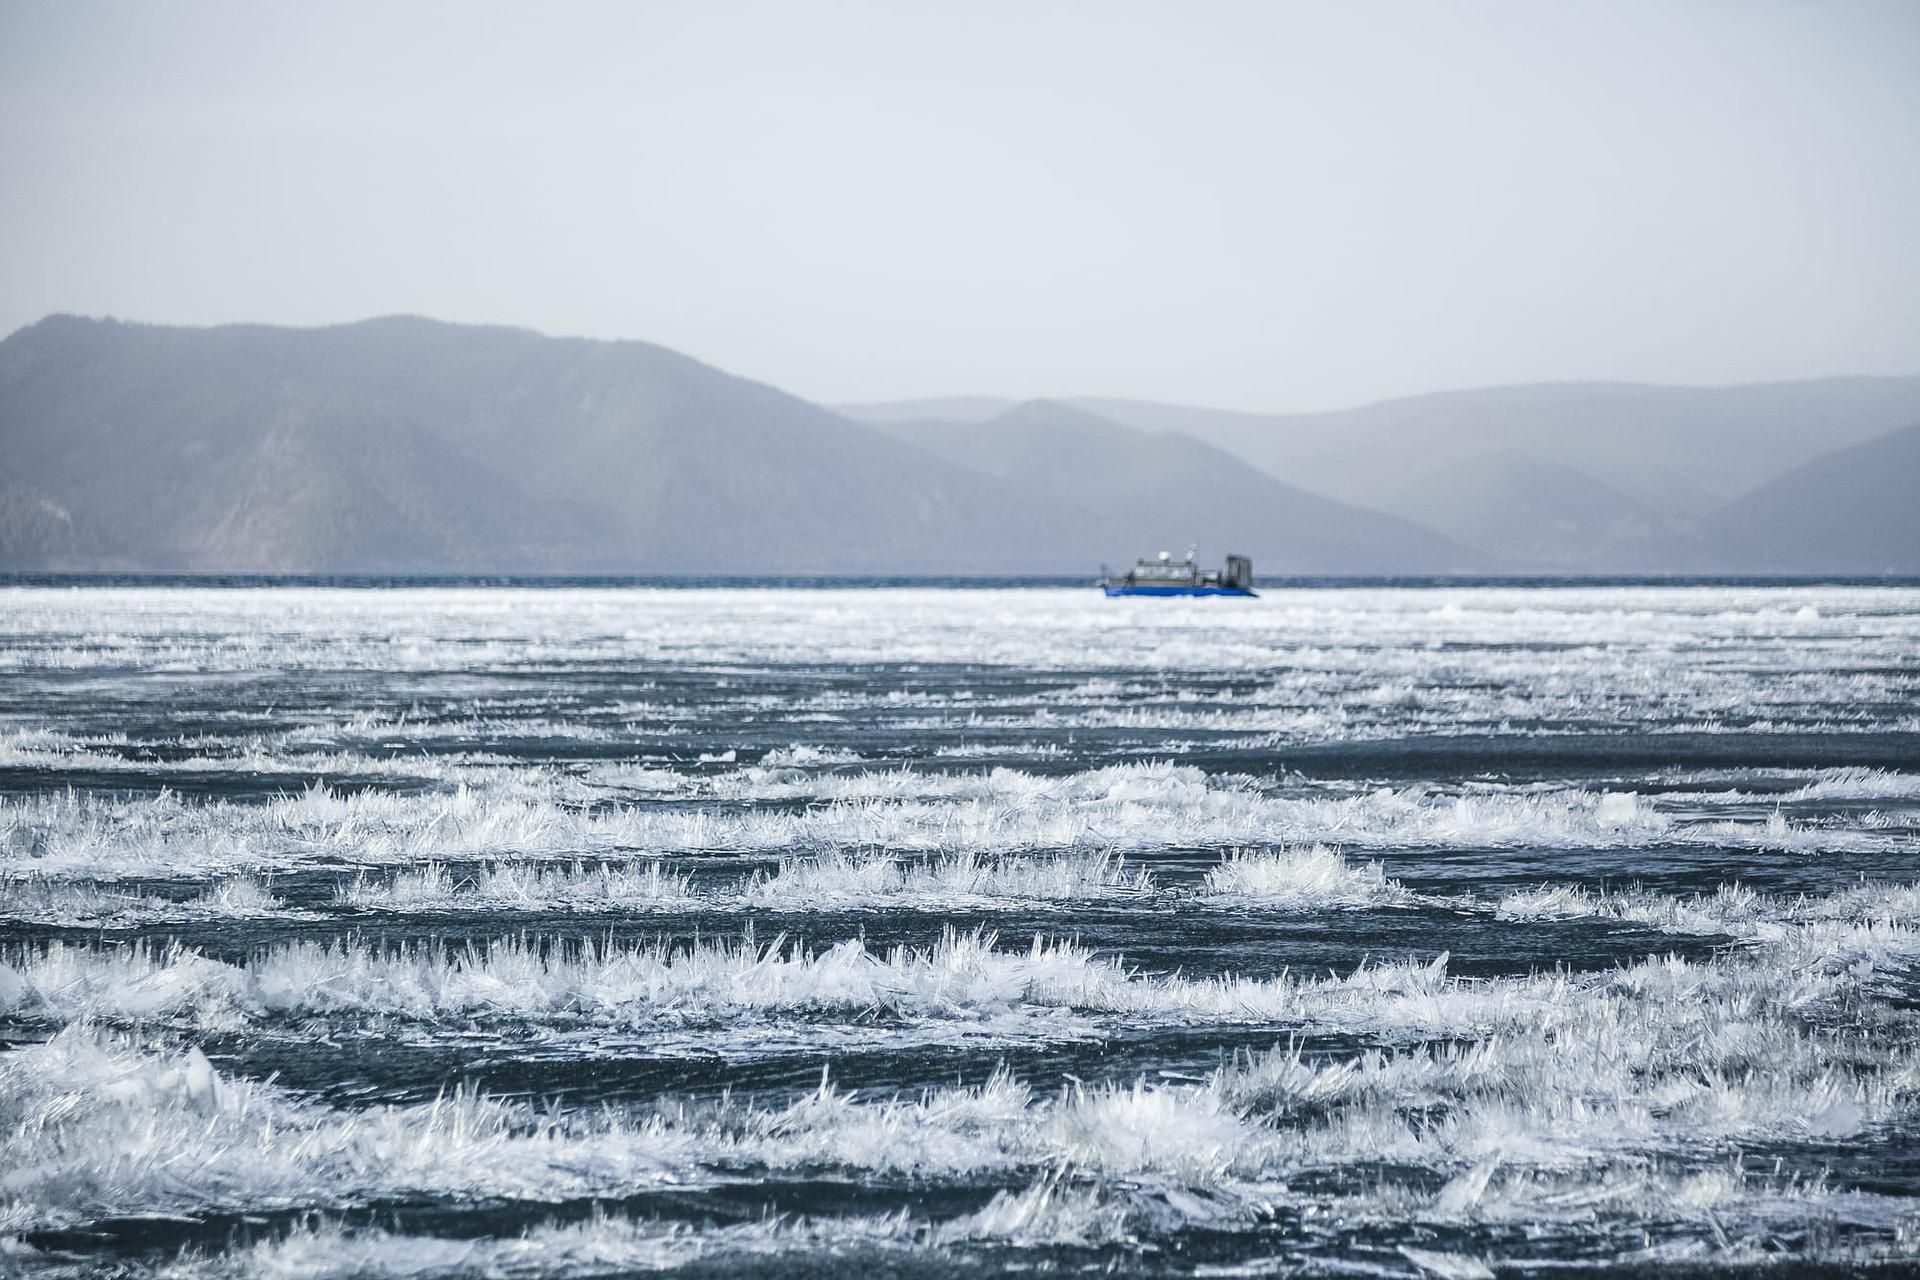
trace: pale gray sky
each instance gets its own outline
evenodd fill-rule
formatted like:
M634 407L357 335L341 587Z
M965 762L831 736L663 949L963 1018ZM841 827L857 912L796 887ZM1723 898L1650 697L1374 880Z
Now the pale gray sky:
M1715 383L1857 372L1920 373L1920 3L1723 0L1584 3L1003 3L353 4L0 0L0 331L60 310L168 322L328 323L396 311L658 342L824 401L959 393L1120 395L1270 410L1330 407L1442 387L1569 378Z

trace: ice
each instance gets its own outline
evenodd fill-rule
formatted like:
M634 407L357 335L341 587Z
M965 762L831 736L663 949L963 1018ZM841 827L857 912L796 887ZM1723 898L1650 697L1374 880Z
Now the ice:
M327 1208L426 1190L465 1196L589 1195L645 1183L684 1163L677 1140L659 1127L605 1121L576 1133L557 1122L461 1093L424 1106L343 1112L311 1103L276 1086L221 1074L196 1050L157 1053L77 1027L41 1044L0 1055L0 1144L8 1154L0 1214L23 1224L55 1225L104 1216L305 1206Z
M216 878L191 897L173 898L138 892L109 883L68 880L32 875L0 878L0 920L49 924L62 927L125 928L161 923L214 922L244 920L314 918L313 913L290 910L271 890L271 883L246 874Z
M0 970L0 1012L50 1022L166 1020L182 1026L222 1027L291 1015L403 1019L458 1025L470 1019L544 1026L739 1028L739 1019L886 1014L933 1021L984 1022L1057 1010L1081 1016L1179 1024L1248 1023L1368 1034L1390 1040L1500 1036L1585 1025L1613 1058L1636 1036L1629 1023L1668 998L1681 1003L1660 1025L1677 1021L1702 999L1777 1008L1775 1019L1741 1016L1733 1042L1758 1044L1787 1063L1801 1054L1791 1026L1844 1008L1920 954L1920 934L1899 920L1917 899L1913 888L1851 890L1830 900L1772 900L1735 886L1701 899L1556 896L1549 909L1607 911L1677 931L1729 932L1748 948L1708 964L1652 959L1611 971L1488 979L1452 977L1445 960L1365 965L1346 974L1251 979L1142 973L1072 943L1036 938L1026 947L1002 949L991 933L951 931L932 947L871 950L855 938L817 950L786 941L555 944L504 936L481 946L284 943L234 965L182 947L53 945L28 951ZM1343 1069L1324 1079L1299 1064L1267 1064L1251 1074L1261 1098L1278 1107L1352 1094L1366 1083ZM1422 1089L1467 1067L1394 1058L1366 1067L1369 1080L1392 1078ZM1811 1075L1799 1082L1794 1107L1815 1097Z
M239 875L217 880L192 903L195 907L223 919L243 919L274 914L282 908L282 903L272 893L267 885L251 876Z
M1129 1239L1129 1211L1123 1200L1047 1175L1020 1192L1001 1192L980 1212L938 1223L907 1216L771 1217L730 1225L708 1226L597 1213L576 1223L537 1225L517 1237L465 1239L406 1235L379 1229L354 1231L335 1223L303 1223L285 1235L222 1256L188 1255L162 1268L156 1280L214 1280L219 1277L394 1278L497 1276L530 1277L665 1271L704 1261L764 1266L785 1255L814 1253L844 1258L870 1252L883 1256L923 1249L1006 1242L1019 1245L1095 1247Z
M1317 1265L1439 1275L1528 1273L1567 1260L1630 1268L1914 1261L1902 1159L1920 1125L1920 886L1908 882L1920 789L1892 734L1920 729L1920 592L1912 588L1613 588L1272 591L1240 608L1117 613L1091 592L0 590L11 710L0 716L0 908L12 935L0 952L0 1268L67 1273L87 1264L21 1244L17 1234L137 1214L198 1220L205 1253L112 1257L128 1274L544 1275L691 1267L730 1271L1190 1265L1180 1244L1206 1239L1215 1274ZM471 1069L532 1097L431 1090ZM574 1216L595 1199L630 1199L665 1217ZM802 1212L733 1216L762 1193ZM1326 743L1370 743L1346 769ZM259 1216L228 1241L216 1214ZM1283 972L1279 947L1314 960Z
M760 761L760 766L767 769L806 768L855 764L862 759L857 752L839 748L826 748L801 744L796 744L769 752Z
M294 943L277 946L236 966L189 949L140 945L98 950L61 944L31 954L18 967L2 967L17 1011L62 1020L179 1018L210 1024L293 1013L362 1013L423 1019L484 1017L605 1024L708 1023L751 1011L888 1010L955 1017L1017 1005L1033 990L1080 988L1129 981L1123 971L1072 944L1036 941L1025 951L997 951L992 934L949 932L933 949L871 952L854 939L815 952L787 942L700 943L690 947L609 944L549 948L516 938L497 939L485 948Z
M400 911L430 909L549 909L572 906L596 910L691 906L701 901L691 890L689 877L652 862L638 862L552 865L519 863L489 863L469 877L457 875L437 862L383 880L363 873L339 889L339 903L356 908Z
M1842 799L1888 799L1911 800L1920 799L1920 775L1879 769L1851 768L1826 770L1817 774L1814 781L1787 794L1782 799L1791 802Z
M1072 1185L1060 1172L1045 1174L1020 1192L999 1191L989 1204L976 1213L940 1226L935 1237L941 1243L998 1239L1018 1245L1064 1245L1091 1247L1129 1240L1132 1236L1130 1216L1125 1202L1102 1194L1098 1188Z
M757 1221L701 1228L678 1222L635 1219L601 1213L578 1223L539 1225L518 1236L469 1239L406 1235L387 1230L349 1231L337 1225L305 1225L283 1237L222 1256L185 1258L164 1268L156 1280L267 1276L295 1280L451 1280L456 1277L531 1277L629 1274L671 1271L697 1263L723 1261L751 1267L790 1254L893 1253L911 1249L929 1228L902 1215L811 1218L768 1217Z
M1418 1267L1422 1273L1438 1277L1442 1280L1493 1280L1496 1274L1484 1261L1457 1254L1400 1245L1399 1252Z
M747 1168L833 1168L925 1178L1040 1177L969 1218L902 1232L903 1248L977 1239L1117 1240L1147 1207L1113 1195L1115 1183L1150 1188L1151 1213L1217 1218L1227 1204L1262 1196L1301 1170L1403 1162L1447 1174L1437 1192L1369 1192L1340 1212L1436 1222L1663 1219L1736 1225L1823 1214L1888 1220L1879 1200L1658 1165L1731 1140L1843 1141L1915 1117L1920 1081L1919 1027L1894 1021L1867 1042L1852 1028L1883 966L1915 952L1913 935L1873 915L1913 901L1913 890L1860 888L1829 899L1770 899L1733 888L1693 909L1770 922L1746 947L1703 961L1653 959L1606 973L1467 980L1434 964L1366 966L1344 975L1235 982L1138 973L1063 943L1001 951L988 934L950 935L933 951L753 946L538 948L503 939L482 951L281 944L234 966L183 948L50 946L0 971L0 1005L13 1016L69 1024L46 1043L0 1056L0 1133L16 1171L1 1189L10 1222L45 1225L116 1213L356 1204L377 1196L591 1195L652 1180L692 1186ZM913 1097L861 1097L827 1083L785 1107L679 1102L657 1111L545 1114L462 1094L426 1106L340 1111L219 1070L201 1052L110 1039L100 1023L221 1029L255 1018L361 1015L467 1028L469 1018L649 1022L883 1010L919 1018L966 1019L1021 1007L1183 1022L1277 1019L1304 1032L1403 1037L1402 1045L1311 1057L1298 1042L1237 1061L1199 1082L1078 1084L1045 1093L1008 1075ZM799 1249L841 1230L837 1220L780 1237Z
M339 902L354 908L391 911L508 909L657 910L711 909L795 912L834 909L871 910L917 906L945 910L1011 902L1054 902L1144 895L1153 889L1147 873L1130 869L1117 854L1096 853L986 859L971 853L930 860L879 853L832 851L811 858L783 858L774 868L743 877L717 879L696 890L690 875L668 869L657 861L558 865L518 862L489 863L470 874L456 874L437 862L384 879L362 873L339 891Z
M1638 797L1630 793L1609 793L1602 796L1595 808L1595 820L1599 825L1613 827L1625 827L1646 823L1651 817L1650 811L1643 809Z
M180 912L183 905L155 895L129 891L112 885L73 883L28 875L0 879L0 918L16 921L46 922L64 926L109 927L127 922L163 919Z
M1068 1153L1072 1166L1108 1174L1149 1172L1170 1174L1185 1186L1212 1186L1239 1165L1257 1172L1262 1136L1258 1128L1231 1110L1218 1090L1149 1089L1142 1080L1131 1085L1089 1089L1076 1085L1054 1110L1047 1142L1056 1150Z
M834 851L809 860L783 860L776 871L756 877L740 896L746 906L772 910L812 910L837 907L875 908L914 905L951 911L977 904L1013 901L1064 902L1146 895L1154 889L1148 872L1130 869L1121 856L1109 852L1071 853L1052 856L991 858L970 852L926 861Z
M1288 702L1318 712L1290 719L1274 704L1245 721L1311 737L1377 737L1417 723L1426 732L1457 732L1560 721L1805 729L1821 723L1850 732L1912 724L1913 678L1900 667L1914 650L1920 593L1911 588L1809 588L1784 612L1779 592L1761 588L1479 588L1436 612L1430 592L1379 589L1271 591L1228 609L1160 609L1152 627L1137 627L1086 591L648 591L617 590L243 591L130 588L66 591L6 588L11 643L0 653L0 670L24 673L159 670L185 674L362 670L458 671L556 662L609 664L641 672L674 662L751 671L782 667L929 663L1072 673L1070 705L1116 704L1145 673L1251 673L1278 683L1299 676ZM1829 672L1811 650L1839 635L1849 648L1845 671ZM1817 611L1819 625L1780 626L1801 608ZM1205 707L1181 722L1178 708L1162 707L1170 723L1205 724ZM1820 709L1851 705L1860 711L1832 718ZM578 736L594 730L570 720L563 731Z
M1907 931L1920 923L1920 885L1864 884L1824 897L1770 897L1731 883L1703 896L1679 897L1634 889L1597 893L1566 885L1551 885L1506 894L1494 909L1499 918L1518 921L1596 917L1627 921L1676 934L1719 934L1783 944L1820 933L1835 945L1848 936L1893 955L1906 955L1912 944Z
M573 793L578 781L527 774L510 786L458 787L447 793L336 792L320 786L260 805L186 803L174 795L126 799L61 794L0 802L0 869L44 875L216 875L304 866L391 866L459 856L543 855L571 861L583 854L826 851L856 847L922 853L991 855L1044 850L1130 851L1166 848L1331 845L1383 848L1429 846L1599 848L1698 845L1838 852L1902 847L1907 837L1865 827L1799 826L1776 814L1761 820L1677 819L1634 794L1576 789L1461 792L1422 785L1352 793L1275 793L1249 778L1217 777L1169 763L1117 765L1056 777L1000 767L983 774L924 774L906 770L836 776L840 795L798 811L743 807L737 801L779 797L789 782L740 783L724 808L612 803L583 808Z
M14 1169L3 1190L13 1222L45 1225L105 1215L197 1208L342 1207L385 1195L580 1197L643 1184L698 1186L751 1170L828 1168L935 1179L1040 1176L1044 1181L934 1235L943 1240L991 1235L1111 1238L1122 1216L1109 1196L1060 1184L1063 1173L1150 1189L1158 1211L1217 1220L1224 1204L1264 1195L1303 1169L1406 1161L1449 1174L1437 1192L1382 1189L1345 1210L1434 1222L1661 1217L1735 1223L1786 1202L1802 1217L1823 1211L1821 1189L1758 1185L1744 1173L1667 1172L1658 1162L1733 1136L1835 1138L1912 1113L1920 1072L1910 1037L1869 1052L1859 1040L1809 1027L1793 1010L1794 972L1747 955L1696 966L1669 960L1584 986L1560 986L1553 999L1473 1045L1449 1043L1311 1062L1296 1047L1231 1065L1201 1083L1078 1085L1044 1094L1002 1072L981 1085L866 1098L825 1083L787 1106L767 1107L725 1099L636 1110L536 1111L463 1093L418 1106L341 1110L217 1070L198 1050L148 1047L80 1025L0 1059L0 1125ZM1364 973L1317 985L1343 1014L1357 1001L1391 1002L1409 990L1408 976ZM1469 989L1432 973L1413 985L1436 995ZM1887 1211L1857 1196L1834 1208L1853 1216ZM1823 979L1837 995L1858 978L1842 970Z
M1334 907L1389 906L1410 904L1416 898L1396 881L1388 879L1378 863L1351 866L1341 854L1323 845L1305 849L1258 853L1243 850L1230 852L1221 865L1206 874L1207 892L1222 899L1236 899L1266 907L1294 910Z

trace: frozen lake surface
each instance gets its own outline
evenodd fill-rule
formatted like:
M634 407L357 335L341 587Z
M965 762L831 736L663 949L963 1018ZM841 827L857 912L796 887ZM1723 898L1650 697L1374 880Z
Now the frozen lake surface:
M0 1273L244 1275L991 1274L1010 1268L1154 1275L1697 1274L1787 1260L1825 1274L1920 1260L1920 597L1917 587L1455 587L1268 590L1259 600L1107 600L1091 590L14 587L0 589Z

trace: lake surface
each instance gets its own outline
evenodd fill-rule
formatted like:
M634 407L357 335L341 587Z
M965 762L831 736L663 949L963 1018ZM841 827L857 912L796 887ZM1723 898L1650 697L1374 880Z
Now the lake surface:
M1452 585L1268 588L1258 600L1107 600L1091 589L129 585L0 587L0 1272L214 1275L996 1274L1007 1269L1157 1275L1700 1274L1786 1261L1804 1275L1912 1268L1920 1237L1920 587L1859 585Z

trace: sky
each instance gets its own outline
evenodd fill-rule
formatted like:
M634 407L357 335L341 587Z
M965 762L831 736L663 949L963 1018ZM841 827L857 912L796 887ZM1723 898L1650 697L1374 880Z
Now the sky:
M1477 3L1104 2L449 4L0 0L0 333L58 311L169 323L326 324L397 312L659 343L826 403L957 394L1119 396L1272 411L1330 408L1443 388L1570 379L1712 384L1859 373L1920 374L1920 2L1715 0Z

